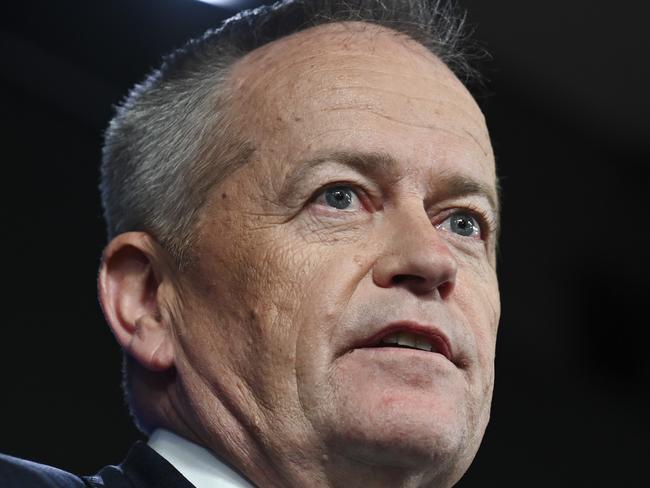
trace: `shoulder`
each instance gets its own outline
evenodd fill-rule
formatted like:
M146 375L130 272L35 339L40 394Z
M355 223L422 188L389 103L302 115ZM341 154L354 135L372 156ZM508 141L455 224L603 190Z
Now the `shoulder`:
M84 488L87 486L79 477L59 469L49 466L25 460L2 454L0 454L0 487L5 488Z

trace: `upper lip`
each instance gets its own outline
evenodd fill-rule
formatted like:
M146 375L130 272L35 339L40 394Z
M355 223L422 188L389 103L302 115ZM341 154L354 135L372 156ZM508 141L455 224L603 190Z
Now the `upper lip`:
M407 320L395 321L383 326L375 331L369 336L355 344L352 349L376 346L380 344L382 339L387 335L398 332L407 332L424 337L432 343L435 351L445 356L449 361L454 362L454 356L450 341L448 337L440 328L430 324Z

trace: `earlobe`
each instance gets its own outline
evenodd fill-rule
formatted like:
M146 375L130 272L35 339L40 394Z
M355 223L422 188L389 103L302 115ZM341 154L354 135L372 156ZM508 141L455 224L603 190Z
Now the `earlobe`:
M164 252L156 242L146 233L130 232L119 235L109 243L104 252L98 280L98 292L104 315L118 342L126 352L145 368L154 371L162 371L174 366L174 356L169 324L165 318L167 314L161 313L161 285L168 276Z
M144 315L136 320L135 328L135 332L131 337L130 342L125 349L141 364L145 365L149 369L153 371L164 371L173 365L173 348L169 338L167 328L161 330L160 319L148 315Z

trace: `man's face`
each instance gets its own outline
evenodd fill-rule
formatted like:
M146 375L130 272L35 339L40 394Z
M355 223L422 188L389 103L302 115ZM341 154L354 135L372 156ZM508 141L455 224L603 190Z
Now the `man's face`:
M493 383L493 360L500 307L495 265L495 172L493 155L483 116L468 92L446 67L420 45L379 27L355 24L334 24L304 31L254 51L235 66L231 81L236 94L230 106L238 127L257 148L250 162L215 188L202 212L194 255L196 264L183 276L184 290L175 323L178 375L207 441L217 443L225 424L238 426L279 465L290 461L307 472L317 466L333 480L338 466L385 465L411 472L416 480L446 483L459 478L474 457L488 420Z

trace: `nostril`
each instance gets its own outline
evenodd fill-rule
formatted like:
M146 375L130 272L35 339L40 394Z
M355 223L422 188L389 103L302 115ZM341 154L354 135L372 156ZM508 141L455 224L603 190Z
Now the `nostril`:
M438 292L441 298L444 300L450 295L452 291L454 286L454 282L452 281L448 281L441 283L438 287Z
M451 293L454 286L453 281L444 281L436 285L435 283L421 276L406 274L399 274L392 277L392 284L399 286L399 285L406 286L410 288L417 293L429 293L435 289L443 300L447 298Z
M419 278L417 277L411 276L403 274L399 275L394 276L392 280L394 284L400 284L407 280L408 279Z
M418 284L423 283L427 280L419 276L412 275L408 275L404 274L406 275L397 275L393 276L393 284L398 285L399 285L405 282L405 281L409 281L413 283L417 283Z

